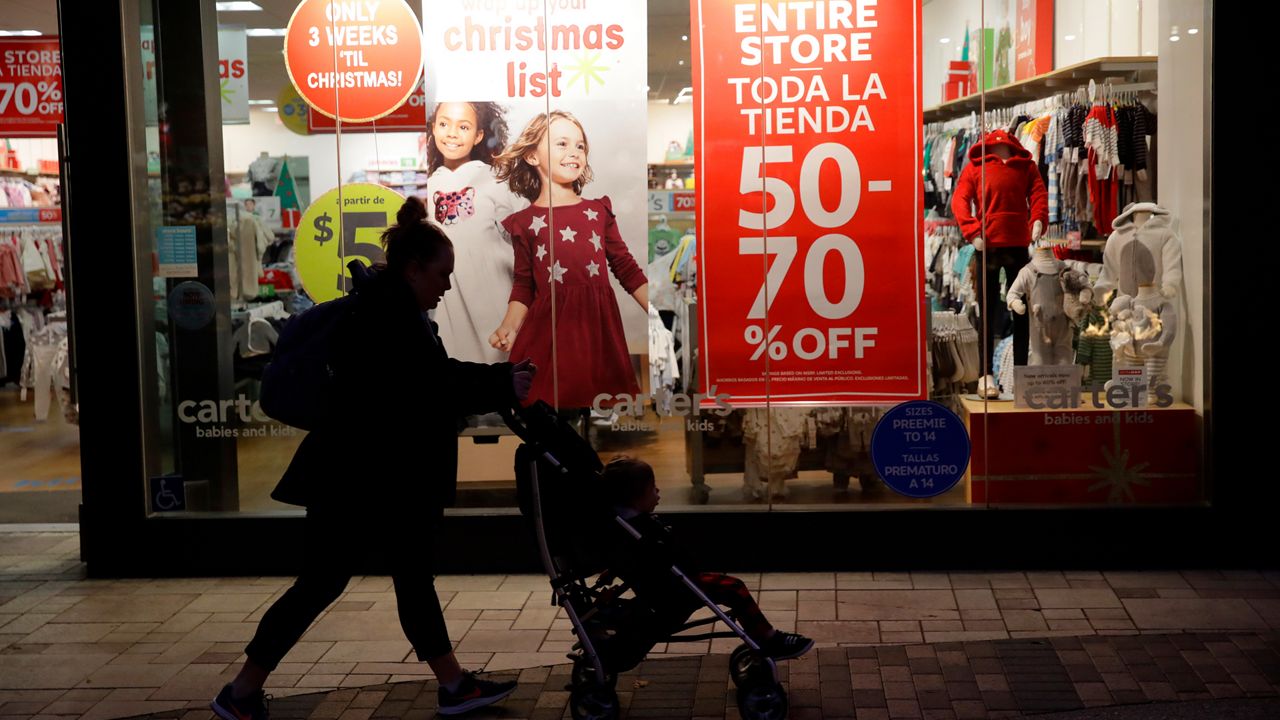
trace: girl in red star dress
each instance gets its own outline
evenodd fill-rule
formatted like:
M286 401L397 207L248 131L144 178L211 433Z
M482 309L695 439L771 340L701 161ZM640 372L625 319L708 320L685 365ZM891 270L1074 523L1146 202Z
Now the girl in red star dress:
M556 407L591 407L597 395L640 392L627 348L621 315L605 267L646 312L648 307L648 288L644 271L625 247L609 198L583 199L581 189L593 178L588 162L589 147L581 123L569 113L559 110L536 116L512 145L495 159L498 182L507 181L511 190L533 202L531 206L509 216L501 223L511 237L515 256L514 283L505 317L489 339L492 346L551 371L537 374L527 402L543 400Z

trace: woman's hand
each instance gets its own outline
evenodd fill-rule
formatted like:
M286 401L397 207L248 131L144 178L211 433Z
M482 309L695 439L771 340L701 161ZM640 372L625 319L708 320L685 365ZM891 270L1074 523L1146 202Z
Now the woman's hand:
M489 342L492 347L506 352L510 351L515 338L518 331L514 328L504 324L492 333L489 338Z
M512 381L514 393L518 402L523 403L528 396L537 369L530 359L526 358L512 367Z

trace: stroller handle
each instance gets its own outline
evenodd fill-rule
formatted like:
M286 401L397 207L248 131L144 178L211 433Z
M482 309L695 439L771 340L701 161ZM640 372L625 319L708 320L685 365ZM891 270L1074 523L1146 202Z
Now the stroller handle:
M521 414L521 408L516 407L506 407L500 410L499 413L508 427L519 437L526 442L533 442L531 435L531 431Z

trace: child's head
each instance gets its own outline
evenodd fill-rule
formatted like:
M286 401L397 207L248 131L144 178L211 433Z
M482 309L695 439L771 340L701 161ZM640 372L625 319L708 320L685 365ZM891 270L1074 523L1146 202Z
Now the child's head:
M603 478L614 506L627 507L645 513L653 512L660 499L652 466L642 461L622 454L609 460L604 467Z
M571 186L574 194L580 194L584 186L592 180L592 173L588 161L589 147L582 124L569 112L557 110L535 116L511 146L495 159L498 169L497 178L501 181L506 181L512 191L532 201L537 199L543 190L543 183L546 179L563 186Z
M437 104L428 121L427 166L430 173L443 166L453 169L470 160L480 160L491 166L507 142L507 126L502 108L494 102L442 102Z

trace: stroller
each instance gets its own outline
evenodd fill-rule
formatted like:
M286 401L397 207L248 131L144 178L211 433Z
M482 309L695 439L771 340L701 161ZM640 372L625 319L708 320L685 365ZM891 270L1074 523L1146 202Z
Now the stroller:
M603 465L587 441L542 401L504 415L508 425L523 441L516 454L517 493L521 512L532 528L553 593L553 604L565 609L577 640L569 657L572 661L570 710L576 720L608 720L619 716L620 709L616 689L617 674L636 667L655 644L738 637L744 642L730 656L730 675L737 688L737 703L743 720L779 720L787 716L788 701L773 660L762 653L732 616L715 604L674 565L671 571L697 601L712 611L713 617L689 621L689 612L650 607L640 600L622 597L628 588L608 573L610 538L626 543L643 541L639 532L613 511L599 479ZM687 635L685 631L720 621L732 630Z

